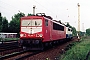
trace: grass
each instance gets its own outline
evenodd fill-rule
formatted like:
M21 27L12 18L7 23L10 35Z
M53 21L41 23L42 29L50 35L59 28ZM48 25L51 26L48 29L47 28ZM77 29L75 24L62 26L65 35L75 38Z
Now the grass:
M72 44L75 44L71 47L73 48L70 48L70 49L66 51L66 53L60 56L59 59L60 60L83 60L87 57L86 56L90 50L90 39L83 38L82 37L81 42L76 42ZM89 58L90 58L90 57L89 56Z
M19 38L7 38L1 39L0 37L0 42L1 40L6 41L15 40L19 40Z

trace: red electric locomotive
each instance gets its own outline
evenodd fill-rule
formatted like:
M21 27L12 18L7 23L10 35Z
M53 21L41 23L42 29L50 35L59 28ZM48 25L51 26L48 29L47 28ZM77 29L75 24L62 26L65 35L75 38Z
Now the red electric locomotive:
M52 19L50 16L47 16L43 13L39 13L34 16L30 16L22 17L20 21L21 22L20 27L20 38L19 42L21 46L27 47L31 47L29 48L33 47L31 48L38 46L43 47L44 44L48 45L46 44L51 44L59 40L67 38L66 37L66 29L65 25L61 24L60 23L53 20Z

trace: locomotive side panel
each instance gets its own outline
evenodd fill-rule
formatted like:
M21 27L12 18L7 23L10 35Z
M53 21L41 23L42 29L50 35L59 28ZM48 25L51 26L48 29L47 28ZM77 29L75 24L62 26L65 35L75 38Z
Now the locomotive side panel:
M44 34L43 39L44 37L43 42L47 42L51 40L50 37L50 28L51 30L50 24L51 24L50 20L46 19L44 19L43 22L44 22L43 27L43 36Z
M52 39L55 40L62 39L66 38L66 30L65 26L55 23L53 23L52 32Z
M66 27L63 25L59 23L54 22L56 21L50 20L46 20L49 22L47 23L44 22L45 26L43 27L44 29L43 33L44 31L44 38L43 42L52 41L60 39L65 39L66 37Z

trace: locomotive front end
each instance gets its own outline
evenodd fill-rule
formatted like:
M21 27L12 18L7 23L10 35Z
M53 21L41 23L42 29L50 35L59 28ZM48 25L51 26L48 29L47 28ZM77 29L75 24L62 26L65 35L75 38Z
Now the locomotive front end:
M31 38L41 38L42 36L42 20L40 19L30 19L26 20L21 20L21 28L20 37L21 39L25 38L29 39L28 38L30 39Z
M21 18L21 22L20 33L20 39L19 43L24 46L29 46L34 45L32 46L37 45L41 44L43 38L42 27L42 19L41 18L37 18L33 16L34 17L30 16L32 17Z

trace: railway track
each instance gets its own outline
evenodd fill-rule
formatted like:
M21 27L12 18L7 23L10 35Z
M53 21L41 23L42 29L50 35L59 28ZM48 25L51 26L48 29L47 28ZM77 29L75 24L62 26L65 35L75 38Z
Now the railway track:
M16 52L11 54L5 55L0 57L0 60L23 60L25 58L32 56L41 52L42 51L33 51L35 52L28 50L24 50L26 51Z
M23 49L18 46L18 42L16 41L7 41L9 42L5 42L1 44L0 45L0 53L1 57L3 55L9 54L13 52L17 52Z
M29 57L23 60L59 60L59 56L64 53L65 53L65 49L67 45L71 44L72 42L76 42L77 41L77 37L75 37L70 41L68 41L64 43L54 47L54 48L49 49L45 51L43 51L43 52L33 56Z
M18 48L7 50L3 50L5 51L0 52L0 55L3 56L7 54L10 54L14 52L18 52L24 50L22 48L18 47Z
M0 52L7 50L13 49L18 47L18 42L17 41L15 42L10 41L8 42L4 42L1 44L0 45Z
M5 55L0 57L0 60L27 60L25 59L30 60L36 60L38 58L39 59L46 60L47 57L49 57L49 59L54 59L54 57L55 57L59 54L61 53L62 49L64 49L67 45L73 41L72 39L69 43L69 41L66 43L60 45L60 47L57 47L56 49L56 47L48 49L44 51L33 51L27 50L19 52L13 52L15 53ZM75 42L77 40L76 38Z
M18 58L14 59L17 60L24 60L26 58L30 57L39 53L41 53L41 51L37 51L37 52L30 53L24 56L22 56Z

